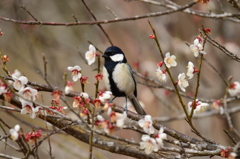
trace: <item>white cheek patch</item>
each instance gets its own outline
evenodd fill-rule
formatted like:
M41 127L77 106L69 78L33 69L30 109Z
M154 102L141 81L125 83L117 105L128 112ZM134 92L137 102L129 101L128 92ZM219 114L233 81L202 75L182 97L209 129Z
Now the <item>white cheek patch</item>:
M112 56L109 57L115 62L119 62L123 61L124 57L124 55L122 54L116 54Z

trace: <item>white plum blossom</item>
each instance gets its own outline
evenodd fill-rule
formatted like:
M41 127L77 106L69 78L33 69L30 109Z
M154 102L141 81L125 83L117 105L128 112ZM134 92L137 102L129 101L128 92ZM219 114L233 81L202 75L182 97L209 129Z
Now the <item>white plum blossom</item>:
M71 86L75 83L73 82L67 81L67 83L64 90L65 94L69 94L72 90L73 92L73 86Z
M8 90L7 85L3 84L1 84L0 87L0 95L6 93Z
M12 76L14 76L18 78L21 76L21 72L19 70L15 69L14 72L13 74L12 72Z
M86 99L90 97L89 96L87 93L83 92L82 93L81 91L80 96Z
M141 140L143 141L141 142L140 143L140 149L144 149L146 154L148 154L148 155L152 153L153 151L156 152L160 149L159 148L157 144L155 139L150 137L149 135L142 135Z
M182 73L178 75L178 84L181 90L185 92L186 90L185 89L188 85L189 87L189 84L187 80L186 81L185 76L186 78L185 73Z
M94 126L95 124L95 129L96 129L100 130L98 129L103 130L107 133L110 133L109 128L108 130L109 121L105 119L100 115L97 115L97 120L96 118L95 122Z
M19 70L15 69L13 73L12 72L11 76L14 76L18 78L21 76L21 72ZM9 80L8 82L11 86L13 83L13 81Z
M203 52L203 47L199 40L199 38L197 38L194 40L194 44L189 46L191 47L190 48L192 52L193 52L195 57L196 57L200 54L198 53L205 54L207 53L204 51Z
M231 159L235 159L237 156L238 155L234 152L232 152L230 153L228 158Z
M108 124L106 128L104 128L104 132L108 134L112 134L110 133L114 132L115 128L115 126L111 124Z
M104 92L100 92L99 95L99 99L101 102L105 102L105 100L107 100L111 98L112 92L110 91L106 91Z
M37 97L38 91L37 90L30 87L26 87L22 89L19 91L19 95L22 97L19 97L20 102L21 102L25 101L26 100L24 99L29 100L35 101L36 99L36 95Z
M158 70L157 68L155 73L157 77L158 77L160 81L166 82L167 76L166 75L166 71L162 71L160 67L158 67Z
M106 111L107 111L107 115L110 115L112 113L112 109L111 106L112 108L112 103L106 102L105 103L103 107L103 110Z
M165 128L161 127L158 133L158 134L155 135L155 139L157 143L160 147L163 147L163 140L167 139L167 135L168 134L164 133L164 129Z
M228 92L230 95L231 96L235 96L239 94L240 94L240 83L236 81L234 82L232 82L228 90Z
M223 112L225 112L223 107L220 107L219 110L219 112L221 115L225 113Z
M117 127L118 127L122 128L124 125L125 121L127 117L127 112L125 111L124 110L123 114L118 113L116 117L116 123Z
M89 52L88 50L85 54L85 57L88 63L88 65L90 65L94 63L95 62L96 52L96 48L92 45L90 43L89 48Z
M98 115L97 116L97 120L101 121L102 123L105 119L102 117L104 116Z
M20 90L24 88L25 84L29 83L28 82L28 81L27 77L23 76L17 77L13 75L12 76L13 81L14 79L13 86L16 90Z
M10 137L11 139L15 141L19 138L19 134L18 131L20 130L20 126L18 124L14 126L15 127L9 130L11 136Z
M35 111L35 107L34 109L33 104L32 102L24 101L20 103L22 103L21 115L22 114L29 114L32 119L34 119L36 116L36 112L40 110L39 109L38 107Z
M81 71L81 70L80 66L76 65L73 67L70 66L66 68L68 69L68 70L72 72L72 78L74 82L75 82L82 77L82 75L80 71Z
M190 60L188 63L187 69L187 73L186 74L189 78L189 79L193 78L195 69L194 66L194 65Z
M188 113L190 114L192 110L193 108L194 110L193 114L194 113L195 114L199 114L205 111L209 106L209 104L207 103L203 103L197 99L196 98L195 105L193 105L193 101L189 102L188 105Z
M66 85L64 90L65 94L69 94L70 92L71 90L72 92L72 87Z
M138 122L139 126L142 127L145 132L149 134L153 134L154 133L154 129L152 125L152 119L150 115L145 115L144 119L140 119Z
M211 107L218 111L219 111L219 112L221 115L224 114L224 109L222 105L220 100L216 100L212 103Z
M164 62L166 66L166 67L170 68L171 67L177 66L177 62L175 61L176 57L175 55L171 55L171 57L169 52L168 51L165 55Z
M44 115L45 114L43 108L44 107L38 106L35 108L34 107L34 111L36 114L40 114ZM65 109L67 109L67 107L62 108Z

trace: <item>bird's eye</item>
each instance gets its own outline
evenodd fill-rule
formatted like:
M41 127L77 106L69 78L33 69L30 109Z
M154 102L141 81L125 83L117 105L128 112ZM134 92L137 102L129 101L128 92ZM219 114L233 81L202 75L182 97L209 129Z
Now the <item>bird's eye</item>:
M116 53L112 52L110 54L111 56L115 54Z

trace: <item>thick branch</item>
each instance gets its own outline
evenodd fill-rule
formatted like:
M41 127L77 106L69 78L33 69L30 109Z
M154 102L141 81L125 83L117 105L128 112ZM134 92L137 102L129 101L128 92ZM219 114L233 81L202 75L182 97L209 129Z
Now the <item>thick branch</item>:
M107 137L96 134L94 134L93 139L93 146L101 149L106 150L113 153L121 154L138 158L150 158L148 159L155 158L160 158L161 156L155 153L150 154L152 155L148 155L143 151L141 151L137 145L128 144L124 142L117 140L107 138ZM89 143L90 131L86 131L86 128L82 126L78 125L79 126L75 126L69 127L63 130L64 131L77 139L84 142L88 144ZM47 121L55 126L59 127L57 128L62 128L68 125L69 125L70 122L66 121L59 121L58 119L54 118L47 117Z
M96 147L115 153L126 155L139 158L157 158L162 157L158 154L146 155L145 152L144 152L140 150L138 145L129 143L130 142L121 141L116 138L110 138L101 134L94 133L93 144L93 146ZM218 144L207 143L183 134L175 130L162 125L154 121L154 127L158 130L162 127L164 128L164 132L176 139L179 140L184 143L192 143L196 145L195 149L199 151L204 150L209 150L212 151L208 153L213 153L213 151L218 152L220 152L215 150L224 149L225 149L225 147ZM87 126L83 126L85 124L69 127L63 130L67 133L72 136L73 136L81 141L88 143L89 143L90 132L91 131L85 127ZM47 116L47 121L61 129L61 128L65 127L74 121L68 120L69 119L63 120L66 118ZM143 116L134 113L130 111L128 111L128 117L133 120L137 121L143 118ZM20 108L21 108L21 104L16 97L15 97L11 99L10 103ZM117 112L123 112L123 108L118 106L116 106L112 108L112 109ZM38 87L45 86L40 84L39 84L35 83L33 84ZM42 90L46 89L46 91L50 91L50 89L47 89L48 87L44 88L40 88ZM3 95L0 95L0 99L4 99ZM45 117L41 119L45 120ZM217 152L215 155L219 155ZM31 83L33 82L29 82L29 84ZM53 87L56 88L58 87Z

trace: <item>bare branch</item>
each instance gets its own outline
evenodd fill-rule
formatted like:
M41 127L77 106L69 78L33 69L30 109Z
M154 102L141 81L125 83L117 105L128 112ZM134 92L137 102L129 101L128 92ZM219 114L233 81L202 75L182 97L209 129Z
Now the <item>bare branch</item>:
M24 21L12 19L4 17L0 17L0 20L2 20L15 23L30 25L42 25L59 26L67 26L84 25L90 25L103 24L116 23L114 22L129 21L134 20L147 18L152 17L160 16L173 13L184 10L191 7L197 3L198 2L192 1L194 2L190 2L190 3L178 8L179 9L171 9L166 11L160 12L149 13L144 15L139 15L131 17L121 18L117 18L108 20L94 21L78 21L77 23L75 22L66 23L54 22L46 22L28 21ZM224 17L229 17L234 16L231 14L228 14L223 16Z
M0 157L8 159L20 159L22 158L15 157L8 155L0 153Z
M202 29L204 36L206 36L206 40L214 46L220 50L232 59L238 62L240 62L240 58L235 54L234 54L226 49L225 47L221 45L210 37L205 31L206 30Z

